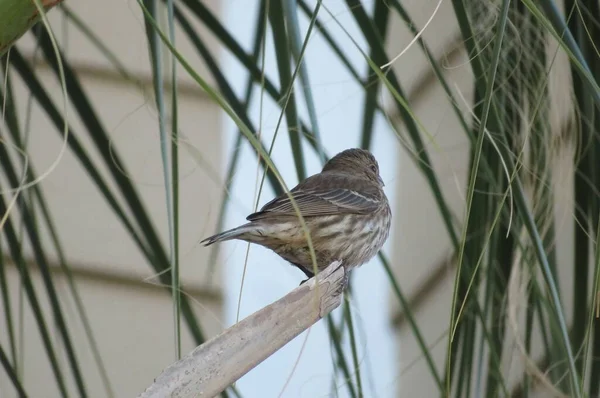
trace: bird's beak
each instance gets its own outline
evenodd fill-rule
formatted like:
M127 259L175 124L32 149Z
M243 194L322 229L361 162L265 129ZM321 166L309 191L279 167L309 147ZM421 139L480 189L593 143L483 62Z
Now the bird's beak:
M385 186L385 184L382 179L382 177L378 175L378 180L381 184L381 186Z

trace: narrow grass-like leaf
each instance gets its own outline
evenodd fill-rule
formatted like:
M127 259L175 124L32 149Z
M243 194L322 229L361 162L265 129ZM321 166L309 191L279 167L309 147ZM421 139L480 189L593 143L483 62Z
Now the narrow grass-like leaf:
M332 336L331 342L334 348L337 360L337 366L341 371L345 381L344 385L347 387L349 393L352 398L358 398L356 391L352 382L352 377L349 369L347 365L347 361L341 346L341 337L339 334L339 330L334 323L332 317L328 315L327 320L327 324L329 335Z
M302 181L307 177L302 144L300 139L302 134L297 107L293 90L294 81L292 77L291 56L288 46L288 37L286 30L283 8L280 1L270 1L268 18L272 29L275 52L278 68L281 91L288 93L283 110L286 116L287 126L298 181Z
M570 57L582 79L583 82L588 86L589 92L597 107L600 107L600 89L589 67L581 50L564 20L554 0L540 0L538 4L543 10L554 30L559 36L559 43L568 49ZM527 6L531 10L537 9L538 5L529 0L523 0Z
M172 270L172 281L174 312L174 317L175 333L177 337L176 344L177 358L181 358L181 305L179 292L181 284L180 277L179 217L179 157L178 96L177 63L175 57L171 55L171 133L172 131L171 156L172 206L173 229L172 232L172 252L171 256ZM175 28L173 12L173 0L168 0L167 10L168 14L169 35L172 41L175 42Z
M6 276L4 256L4 251L2 246L2 242L0 239L0 291L2 295L2 299L7 332L8 336L11 355L14 369L18 369L17 363L19 359L17 355L15 332L15 327L13 320L12 309ZM3 101L4 97L2 94L2 90L0 90L0 103L5 104L5 111L6 109L4 120L9 130L18 128L18 124L16 118L16 113L14 109L14 104L10 95L7 101ZM10 78L7 78L7 91L11 92ZM0 145L6 145L7 143L0 139ZM5 73L8 73L6 69L3 69Z
M225 193L222 204L220 207L215 230L215 233L223 230L224 226L226 212L229 202L229 193L233 184L233 181L238 164L243 136L242 132L238 130L235 141L233 145L229 163L227 167L224 190ZM254 34L252 57L252 62L256 64L261 52L261 45L265 37L266 23L266 0L262 0L258 9L254 25L256 30ZM252 93L253 83L252 75L249 73L246 83L244 98L242 107L246 113L249 108ZM207 270L207 275L213 275L216 264L216 258L219 246L215 244L211 250L209 257L209 264Z
M344 303L344 312L346 319L347 323L347 327L349 331L350 342L352 355L354 366L358 397L360 398L364 397L361 377L360 366L361 365L358 357L357 348L357 343L356 341L353 323L353 319L349 300L346 299Z
M535 311L534 300L534 296L531 289L527 289L526 293L527 305L527 309L525 327L525 338L524 336L525 344L525 355L531 356L532 351L532 347L533 325ZM524 398L528 398L530 389L532 385L531 377L527 371L524 377L523 386Z
M318 120L307 67L304 61L304 53L317 18L322 0L318 0L311 18L304 41L301 39L296 2L293 0L283 0L283 5L288 35L290 39L291 51L298 65L299 75L305 99L315 141L316 149L323 164L327 161L323 146L319 127Z
M597 381L600 377L600 369L597 365L594 356L599 352L597 339L593 338L597 327L590 314L589 302L595 303L597 288L590 293L588 289L590 257L589 250L593 240L587 237L598 228L598 188L600 184L598 176L598 126L600 126L600 118L598 114L598 107L594 104L589 85L583 81L576 65L571 63L571 73L578 112L576 125L580 127L575 168L575 261L573 269L574 297L572 339L574 350L583 354L578 355L576 365L582 377L581 388L585 390L585 379L588 362L589 347L592 346L592 369L590 373L590 397L598 394ZM594 22L600 14L598 4L588 4L586 13L579 12L582 6L571 1L566 1L565 6L570 15L567 23L591 71L597 72L600 66L597 57L597 41L600 36L598 27ZM593 274L596 282L597 270ZM599 239L596 233L595 240Z
M378 256L383 266L387 276L392 286L393 292L398 299L404 311L406 318L409 323L422 353L428 366L430 372L441 394L444 390L443 383L432 357L427 344L417 324L408 302L393 273L388 261L380 251Z
M179 299L180 285L178 267L176 263L176 252L173 194L176 190L172 177L176 170L172 167L176 159L169 158L169 145L177 154L177 145L172 143L173 138L177 133L175 129L171 135L167 131L167 119L164 86L163 58L159 40L151 25L145 20L146 35L149 44L150 62L152 69L152 77L156 104L158 112L158 120L160 139L161 158L163 169L163 177L164 181L167 212L167 218L170 252L169 259L171 275L171 287L174 309L174 318L175 356L177 360L181 357L180 326L180 303ZM145 0L144 4L155 19L158 13L157 0ZM170 40L174 42L172 20L172 0L167 0L167 7L171 10L170 14L169 29ZM176 112L176 94L171 97L173 108ZM177 82L174 78L172 82L173 90L176 90ZM175 112L172 116L172 121L176 124L177 116ZM177 68L173 68L173 75ZM176 61L172 60L173 67Z
M12 364L10 364L14 369L18 369L18 359L16 347L15 331L15 327L13 320L12 310L8 288L6 273L6 265L4 259L4 252L2 243L0 240L0 291L2 296L2 300L4 315L8 337L8 341L10 348L10 354L12 358Z
M582 380L582 389L585 389L586 372L588 360L590 360L591 364L589 372L589 380L588 397L596 397L600 392L600 343L597 341L600 340L600 327L598 324L598 312L600 309L600 243L597 239L594 249L594 278L591 303L588 309L588 314L586 334L587 339L591 340L591 344L586 344L582 362L583 366L582 373L584 376ZM600 236L600 221L596 231L596 237Z
M600 339L600 327L596 324L593 329L593 333L589 337L593 342L593 347L591 355L591 359L592 363L590 368L589 385L589 397L598 396L600 392L600 360L597 358L600 358L600 345L598 342ZM600 288L600 284L596 282L595 286ZM591 309L592 314L596 309ZM596 267L600 266L597 262ZM598 281L598 278L595 279Z
M591 150L593 146L592 139L594 133L592 123L594 110L592 100L587 93L587 89L575 67L571 66L571 72L574 95L579 110L578 114L580 129L574 169L574 246L573 281L574 286L573 317L574 332L571 336L573 346L576 350L583 345L586 329L585 325L587 316L589 257L589 244L588 235L591 227L589 221L591 201L595 198L589 195L588 178L593 167L597 167L597 164L593 164ZM587 53L585 49L587 41L584 34L583 22L577 15L573 15L568 22L569 27L578 41L583 53ZM565 0L565 9L573 12L575 8L575 2L571 0ZM579 356L576 363L579 372L583 367L583 356Z
M371 73L369 65L367 65L367 81L365 91L365 96L363 106L361 141L361 148L370 149L372 141L375 116L378 100L377 95L380 89L379 78L375 73ZM373 24L377 30L378 36L384 41L387 35L387 30L390 18L390 6L385 2L379 1L374 3ZM369 58L379 65L383 64L385 60L380 58L383 54L374 48L370 48Z
M522 17L527 18L528 22L519 28L529 35L523 38L529 45L529 54L523 58L526 63L526 74L522 80L530 85L527 90L527 99L529 107L533 109L530 123L531 129L530 156L533 162L530 171L533 189L532 196L534 205L533 210L536 223L539 227L546 250L549 268L555 279L560 299L560 285L558 275L556 253L556 241L554 213L554 197L552 171L552 165L554 133L549 122L549 114L550 108L548 84L546 46L546 36L545 31L539 21L525 9L523 3L518 3L521 8ZM557 375L556 380L561 380L564 390L568 389L567 379L563 377L568 368L562 360L563 356L559 349L560 344L552 344L552 351L556 351L556 359L561 361L561 365L553 367L552 371Z
M496 242L495 245L490 247L490 260L488 263L488 271L485 279L489 286L485 294L486 298L490 300L490 310L484 310L484 314L498 314L502 313L505 294L507 289L507 284L513 259L514 250L514 240L511 234L507 239L506 236L507 232L505 228L498 228L494 233L492 239ZM491 341L488 346L490 351L487 368L486 396L492 396L498 392L499 385L503 378L502 370L496 361L492 361L492 351L499 358L501 358L504 345L505 322L504 317L499 317L492 315L490 317ZM482 367L482 363L478 366Z
M14 370L16 367L13 368L4 350L0 344L0 363L4 369L15 390L20 398L26 398L27 396L23 386L21 384L17 375Z

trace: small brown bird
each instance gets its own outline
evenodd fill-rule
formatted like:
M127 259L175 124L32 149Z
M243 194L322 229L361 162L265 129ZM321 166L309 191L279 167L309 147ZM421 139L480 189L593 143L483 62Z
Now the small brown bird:
M384 184L379 174L379 167L375 158L369 151L361 149L348 149L338 154L327 162L321 172L305 179L290 191L294 198L309 231L315 253L318 270L322 270L335 261L341 261L346 271L365 263L375 256L389 236L391 220L391 212L387 198L382 188ZM216 242L237 239L261 245L272 250L280 256L304 272L308 278L314 277L314 268L305 234L288 194L284 194L265 204L260 211L247 216L248 223L210 237L200 242L207 246Z

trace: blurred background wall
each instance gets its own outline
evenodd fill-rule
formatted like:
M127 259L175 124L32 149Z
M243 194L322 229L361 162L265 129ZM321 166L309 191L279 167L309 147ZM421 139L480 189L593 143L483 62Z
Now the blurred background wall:
M136 396L174 359L173 307L170 293L164 289L124 228L70 150L61 153L62 140L53 130L45 113L33 101L28 147L39 174L52 170L41 183L67 257L112 384L119 397ZM64 48L110 135L115 149L124 161L155 226L166 245L168 235L163 174L160 158L158 120L153 94L152 79L142 12L136 3L117 0L98 2L68 2L69 7L76 12L130 72L134 80L125 79L90 42L59 11L48 14L57 39ZM223 174L223 156L222 121L218 108L186 74L179 73L179 124L190 145L198 149L200 159L183 150L180 161L182 218L180 224L181 273L183 289L190 298L208 337L223 329L223 275L219 266L209 280L207 251L199 250L198 241L214 228L219 203L223 194L215 180ZM23 375L32 397L60 396L53 390L55 382L28 304L24 304L22 344L25 348ZM66 311L90 396L103 396L104 390L63 272L56 255L51 261L52 274L58 282L60 298ZM36 62L36 69L57 104L63 104L60 84L44 62ZM8 273L11 301L14 314L25 299L20 289L18 271L12 265ZM190 49L190 45L178 30L177 44L190 58L200 73L206 75L205 67ZM32 60L40 58L31 35L25 35L19 43L26 57ZM71 117L73 130L93 156L97 156L89 139L84 135L81 121ZM27 109L27 91L15 73L15 87L20 109ZM186 326L182 322L182 348L185 353L195 347ZM0 397L12 390L4 372L0 372ZM218 0L206 2L219 15L224 5ZM46 247L51 247L50 233L41 236ZM34 274L36 287L43 288L38 272ZM0 330L7 330L3 315L0 319ZM7 345L7 335L0 332L0 341ZM218 54L216 42L211 40L212 50ZM52 322L48 305L46 322ZM36 266L32 256L29 266L34 270ZM67 113L73 116L73 108L68 106ZM57 331L54 342L60 345Z

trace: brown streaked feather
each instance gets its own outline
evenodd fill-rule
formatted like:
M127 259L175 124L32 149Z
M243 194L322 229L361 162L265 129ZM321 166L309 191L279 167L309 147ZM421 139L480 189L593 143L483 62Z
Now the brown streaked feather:
M362 180L346 175L335 173L322 173L308 178L290 191L301 213L305 217L339 214L367 214L377 209L381 202L381 192L377 189L373 189L372 184L364 184ZM261 210L248 216L246 220L253 221L271 217L287 217L292 216L297 217L296 211L288 195L283 194L263 206Z

